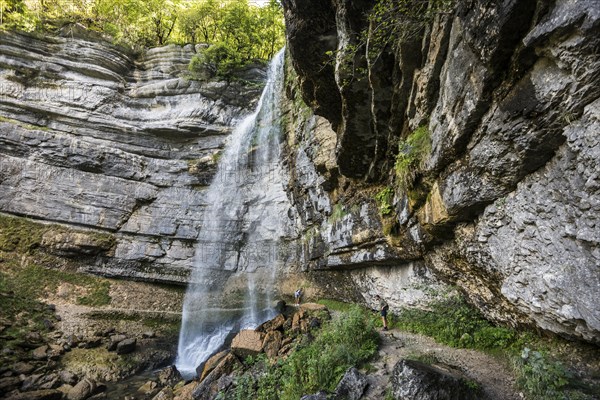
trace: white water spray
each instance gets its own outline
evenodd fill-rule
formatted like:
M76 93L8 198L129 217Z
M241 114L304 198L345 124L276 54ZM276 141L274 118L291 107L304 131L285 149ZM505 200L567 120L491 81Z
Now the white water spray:
M266 85L255 112L246 118L235 128L223 152L216 175L207 192L206 207L195 255L195 263L190 282L185 296L176 365L180 372L187 377L194 376L196 367L218 349L232 332L240 328L254 327L272 316L272 305L276 267L279 260L280 242L287 217L283 208L278 206L285 203L286 196L281 183L279 156L281 140L281 115L280 104L282 99L284 54L282 49L274 58L270 65Z

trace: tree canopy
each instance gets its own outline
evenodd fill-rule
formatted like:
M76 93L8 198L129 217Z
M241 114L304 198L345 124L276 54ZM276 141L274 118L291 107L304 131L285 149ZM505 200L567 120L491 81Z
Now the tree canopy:
M231 63L242 64L255 60L268 60L284 43L284 25L281 7L278 0L271 0L262 7L251 4L246 0L0 0L0 29L51 32L69 24L78 23L91 30L108 35L115 43L136 47L150 47L173 43L209 44L208 61L224 59Z

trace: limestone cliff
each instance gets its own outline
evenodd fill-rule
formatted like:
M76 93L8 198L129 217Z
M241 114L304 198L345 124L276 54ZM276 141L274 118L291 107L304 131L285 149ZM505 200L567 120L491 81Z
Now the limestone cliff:
M67 241L70 257L84 257L86 269L106 275L185 283L193 258L204 205L204 191L214 174L220 150L235 121L252 109L260 93L260 86L215 81L201 82L187 79L187 67L196 50L191 46L168 46L149 50L137 55L90 38L82 39L73 36L40 38L22 34L0 33L0 212L66 225L76 232L69 235L47 233L43 243L49 251L61 254ZM110 248L89 249L94 233L99 231L113 235L115 245ZM248 77L259 81L264 79L264 71L257 70L248 72Z
M456 285L490 318L513 325L533 325L559 334L596 343L600 342L600 310L595 296L600 290L600 169L599 165L600 11L595 0L516 1L459 1L456 10L435 16L409 35L390 39L375 62L367 58L360 32L368 28L374 0L284 0L288 42L286 141L277 179L285 184L291 207L288 216L296 230L286 238L286 268L294 274L278 288L291 294L301 279L310 279L321 296L362 299L374 306L373 295L382 292L392 307L419 305L450 284ZM87 270L105 275L184 283L193 261L205 203L206 186L214 177L221 149L236 120L254 107L260 88L238 82L198 81L187 79L187 64L196 51L193 47L167 46L135 54L93 39L74 36L40 38L21 34L0 33L0 212L61 225L44 231L43 249L65 257L76 257ZM260 71L250 71L249 78L260 79ZM415 160L417 133L421 152Z
M432 275L458 287L491 319L515 325L531 325L573 338L600 343L600 308L596 297L600 290L600 140L598 134L600 126L600 8L595 0L513 1L462 0L451 13L440 13L411 34L392 39L374 62L366 58L360 32L370 27L367 16L376 2L371 0L284 0L289 54L298 81L287 84L291 102L288 135L290 176L289 192L302 230L302 266L314 270L348 269L368 302L376 290L385 293L395 306L404 302L407 289L398 283L418 269L425 285ZM416 132L425 132L426 156L407 167L400 162L412 155Z

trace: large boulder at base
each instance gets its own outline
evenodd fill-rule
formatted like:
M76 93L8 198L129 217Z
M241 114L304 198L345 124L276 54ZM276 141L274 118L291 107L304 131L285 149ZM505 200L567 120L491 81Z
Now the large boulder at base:
M102 388L92 379L85 378L72 388L71 388L67 394L67 400L84 400L88 398L101 391Z
M21 383L21 380L17 377L7 377L5 378L0 378L0 393L7 393L12 390L16 389Z
M78 379L77 375L69 371L64 370L59 373L59 376L61 380L64 384L73 385L77 384Z
M206 362L200 365L197 369L198 376L200 377L200 381L204 380L205 377L216 368L223 359L229 353L228 349L215 354L209 358Z
M254 356L262 352L262 346L264 337L263 333L252 330L241 330L234 338L231 345L231 351L236 355L242 358L249 356Z
M192 391L192 398L195 400L205 400L212 399L214 395L218 392L219 388L218 381L219 383L220 378L230 374L236 369L242 367L242 365L236 356L230 353L222 359L218 366Z
M339 400L359 400L362 396L365 390L368 385L368 381L365 375L361 374L356 368L352 367L345 374L336 388L335 392L334 399Z
M279 314L274 318L270 320L265 322L257 327L255 330L259 332L267 333L274 330L280 330L283 326L284 325L286 320L283 314Z
M17 363L13 365L11 369L16 375L25 374L30 374L35 368L36 367L28 363L22 362L17 362Z
M34 360L44 360L48 358L47 353L49 349L49 346L45 345L38 347L32 351L32 356Z
M12 400L61 400L63 393L57 390L50 389L52 390L39 390L20 393L9 397Z
M119 343L127 339L127 336L120 334L116 335L114 335L110 337L110 341L107 347L108 352L109 351L116 351Z
M192 381L180 387L174 388L174 395L177 400L182 400L191 399L193 391L201 384L197 381Z
M267 356L271 359L277 356L282 345L283 334L280 331L274 330L267 333L264 338L262 347Z
M467 384L465 379L453 375L438 368L413 360L400 360L395 366L392 373L391 382L393 399L398 400L474 400L479 399L478 394L471 388Z
M138 388L137 392L144 396L146 398L155 396L161 389L156 381L148 381L147 382L142 385L142 386Z
M173 386L177 383L183 379L180 373L174 365L165 368L159 371L158 375L158 379L159 383L163 386Z
M132 353L134 350L135 352L136 344L136 339L134 338L130 338L132 339L127 339L122 341L117 344L116 352L120 355Z
M173 390L169 387L165 387L167 388L162 389L157 395L152 398L152 400L172 400L174 399L174 395Z

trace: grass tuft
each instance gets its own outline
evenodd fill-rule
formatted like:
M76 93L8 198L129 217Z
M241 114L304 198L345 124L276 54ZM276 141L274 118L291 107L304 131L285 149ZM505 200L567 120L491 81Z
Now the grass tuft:
M424 125L419 127L404 140L399 142L399 151L396 157L395 166L396 175L400 188L405 191L410 188L418 172L424 168L425 162L431 150L431 139L428 127Z

